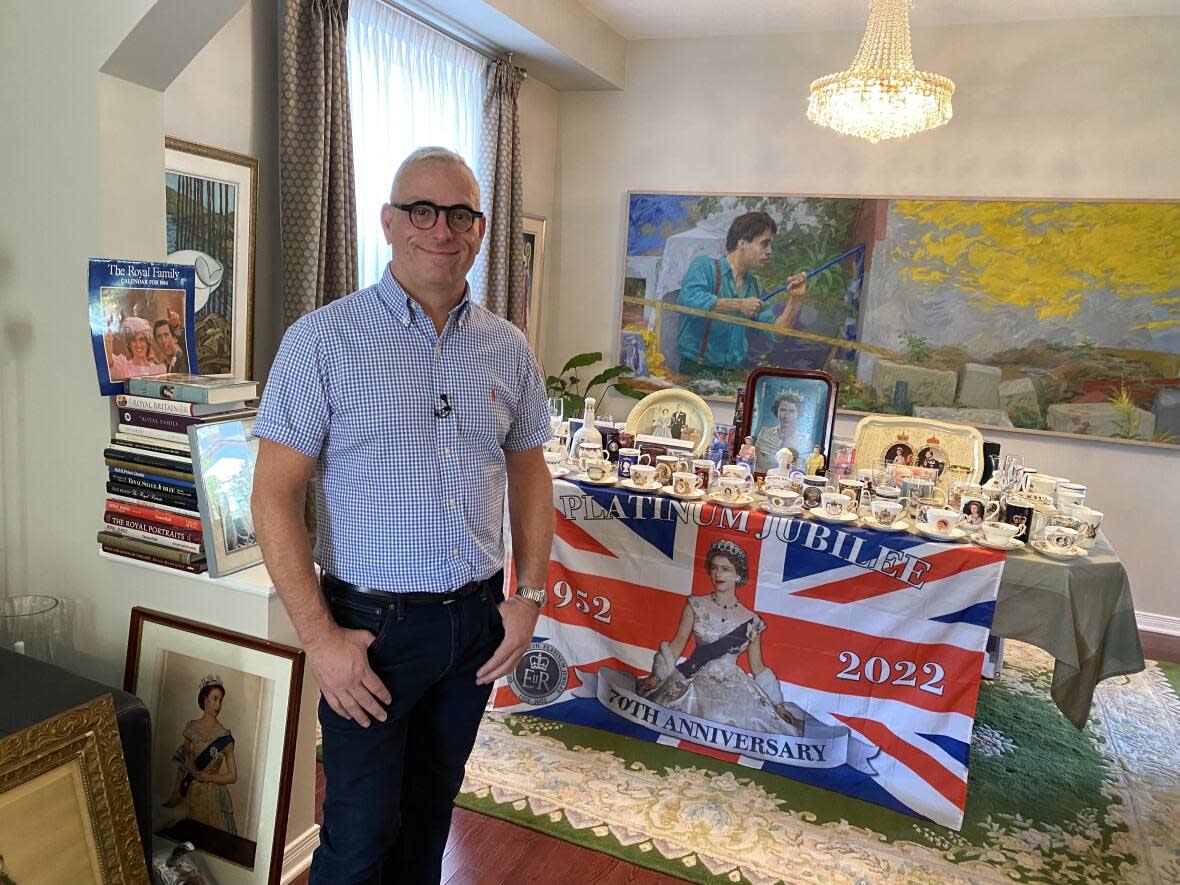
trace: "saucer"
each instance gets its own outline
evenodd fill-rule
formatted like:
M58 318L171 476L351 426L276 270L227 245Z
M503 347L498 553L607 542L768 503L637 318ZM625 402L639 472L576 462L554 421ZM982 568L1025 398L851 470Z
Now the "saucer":
M1045 540L1036 540L1031 542L1029 546L1043 555L1056 559L1068 560L1087 556L1088 554L1086 550L1075 545L1069 548L1059 548L1049 545Z
M663 486L657 483L646 486L639 486L635 485L633 479L629 478L625 478L618 482L619 487L625 488L632 491L646 493L655 493L661 490Z
M967 538L967 534L961 529L956 526L948 533L942 533L937 531L928 524L918 522L914 527L917 532L927 537L946 542L954 542L961 541Z
M728 501L709 493L708 500L712 503L721 506L732 508L739 508L748 507L754 503L753 496L745 495L733 501Z
M878 531L891 532L902 531L909 528L910 523L904 519L899 517L889 524L885 524L879 523L873 515L862 516L862 524L869 529Z
M684 501L695 501L703 499L706 495L705 489L696 488L689 495L683 495L677 494L670 484L661 487L660 492L668 496Z
M996 544L988 540L981 530L971 536L972 542L978 545L998 550L1014 550L1024 548L1025 542L1015 538L1007 539L1005 543Z
M786 517L798 516L803 514L804 508L800 505L795 505L789 508L781 509L772 508L766 500L757 505L757 508L773 516Z
M555 479L564 477L570 474L574 471L573 467L566 465L560 465L554 468L549 468L550 476Z
M859 518L856 513L846 512L842 513L838 516L831 516L824 511L822 505L812 509L811 514L814 518L827 522L841 524L845 524L854 522Z
M581 483L598 486L608 486L613 485L617 482L618 478L616 473L612 473L600 480L594 480L589 478L583 471L570 477L571 480Z

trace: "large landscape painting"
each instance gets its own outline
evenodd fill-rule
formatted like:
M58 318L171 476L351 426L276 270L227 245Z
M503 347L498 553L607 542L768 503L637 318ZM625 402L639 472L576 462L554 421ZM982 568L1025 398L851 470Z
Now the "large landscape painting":
M967 201L632 193L629 197L626 265L622 303L620 358L652 387L682 386L708 397L731 398L752 369L762 365L827 370L840 380L840 408L1137 440L1180 443L1180 203ZM757 297L760 307L740 303Z

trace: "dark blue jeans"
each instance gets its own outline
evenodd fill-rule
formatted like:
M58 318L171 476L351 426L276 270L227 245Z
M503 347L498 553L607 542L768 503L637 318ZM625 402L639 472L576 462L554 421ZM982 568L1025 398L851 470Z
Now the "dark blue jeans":
M502 599L502 572L489 580L483 590L447 605L407 606L354 592L328 594L332 615L342 627L370 630L377 637L369 650L369 663L393 696L385 723L373 720L367 729L336 714L321 698L319 712L323 735L323 761L326 784L324 823L309 875L312 885L437 885L450 826L453 806L492 686L476 684L475 675L503 639L503 628L497 606Z

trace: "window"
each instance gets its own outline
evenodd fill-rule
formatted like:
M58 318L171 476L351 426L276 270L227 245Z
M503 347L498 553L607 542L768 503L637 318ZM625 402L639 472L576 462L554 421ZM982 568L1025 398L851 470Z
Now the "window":
M458 152L477 170L485 57L378 0L352 0L349 8L348 61L357 208L359 279L361 287L378 282L389 260L389 249L380 226L380 207L388 201L393 175L402 159L416 147L436 144Z

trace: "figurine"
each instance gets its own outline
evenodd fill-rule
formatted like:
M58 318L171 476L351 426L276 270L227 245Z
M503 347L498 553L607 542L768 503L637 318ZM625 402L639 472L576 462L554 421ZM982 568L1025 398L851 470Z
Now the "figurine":
M812 451L806 461L806 467L808 475L822 475L826 464L826 460L820 449L820 445L814 445Z
M754 466L754 462L757 455L757 451L752 436L746 435L744 440L738 451L737 463L746 465L752 471Z
M785 478L789 477L796 458L795 452L790 447L782 447L775 454L775 458L777 466L769 470L766 475L769 477L781 477Z

